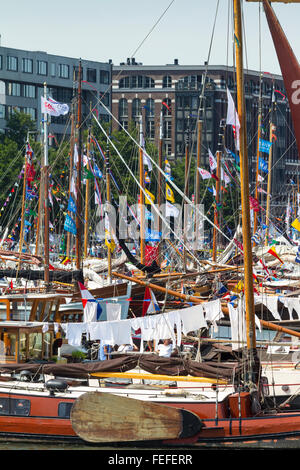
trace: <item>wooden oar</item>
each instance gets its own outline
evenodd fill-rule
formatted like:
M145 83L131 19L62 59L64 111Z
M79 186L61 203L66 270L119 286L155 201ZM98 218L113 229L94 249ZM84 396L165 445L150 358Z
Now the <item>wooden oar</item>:
M146 401L123 397L109 393L93 392L87 392L76 399L71 411L71 423L74 431L79 437L88 442L98 443L146 441L151 441L169 439L183 439L195 436L200 432L203 425L202 421L193 413L185 410Z
M228 381L203 377L189 376L172 376L160 374L151 374L131 372L124 372L126 373L118 372L95 372L90 375L94 377L109 378L127 378L152 380L165 381L173 381L190 382L205 383L220 384L224 385L228 384Z

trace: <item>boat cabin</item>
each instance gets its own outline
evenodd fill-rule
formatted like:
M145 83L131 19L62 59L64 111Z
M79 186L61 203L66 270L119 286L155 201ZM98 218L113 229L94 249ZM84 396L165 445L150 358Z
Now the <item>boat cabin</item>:
M2 321L0 324L0 363L23 363L31 361L39 362L50 361L54 354L55 342L54 324L41 325L39 322L13 321Z

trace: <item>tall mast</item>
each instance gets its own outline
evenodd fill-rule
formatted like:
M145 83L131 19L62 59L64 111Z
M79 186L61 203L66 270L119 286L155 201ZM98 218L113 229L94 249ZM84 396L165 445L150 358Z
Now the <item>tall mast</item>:
M143 155L143 151L140 147L139 156L139 171L140 191L139 195L140 217L140 262L144 265L145 255L145 209L144 205L145 201L143 189L144 189L144 174ZM142 147L143 138L142 121L142 116L140 116L140 146Z
M110 207L111 199L110 177L110 167L109 142L109 138L107 138L107 147L105 155L105 159L106 179L106 200ZM112 281L112 262L111 264L112 258L112 254L110 246L108 248L107 258L108 260L108 278L110 285ZM113 236L112 229L110 221L109 222L109 234L111 242L112 244L112 238ZM109 215L108 218L109 220Z
M72 185L74 158L75 133L75 83L76 79L75 72L74 70L73 81L73 96L71 106L71 127L70 150L70 157L69 161L70 165L69 172L69 197L70 199ZM66 255L69 259L70 257L71 245L71 234L68 230L67 234ZM69 211L69 216L71 216L70 212Z
M82 231L81 218L82 207L81 198L81 163L82 159L81 136L82 132L81 128L82 108L81 83L82 79L82 75L81 60L79 61L78 78L78 116L77 120L78 140L78 150L77 173L77 181L76 185L77 199L76 224L76 265L77 269L81 269L81 257L82 253L81 240L81 229Z
M218 235L217 231L216 226L218 226L218 205L220 201L220 166L221 152L217 150L217 170L216 177L217 175L216 186L216 205L214 211L214 218L213 239L213 247L212 260L216 262L217 256Z
M186 138L185 157L185 184L184 193L188 198L189 190L189 126L188 129L188 134ZM185 204L183 205L184 209L184 225L183 236L184 240L183 255L183 262L184 266L183 269L185 273L186 271L186 257L187 259L186 250L186 243L187 239L186 235L188 223L187 216L188 216L188 212Z
M87 253L89 226L89 208L90 186L90 181L88 177L86 179L85 204L85 215L84 236L84 258L87 258ZM89 163L90 147L91 131L89 127L87 146L87 171L89 171L90 167Z
M48 170L48 129L47 114L44 114L44 148L43 171L44 195L44 279L46 287L47 288L49 284L49 193ZM47 86L44 82L44 98L47 99Z
M269 150L268 169L267 193L266 210L266 219L265 223L267 227L266 232L265 241L265 245L268 245L268 241L270 212L271 187L272 177L272 156L273 148L272 150L273 145L271 145ZM272 90L272 99L270 112L269 133L269 141L272 142L273 138L273 119L274 97L274 90Z
M163 113L161 108L160 119L160 125L159 146L159 153L158 164L160 169L162 168L162 164L163 144ZM157 200L158 208L160 208L162 200L161 196L162 194L162 175L160 171L158 173L158 181ZM161 252L162 248L161 244L162 242L162 238L161 236L161 240L158 245L158 259L157 261L159 266L161 263ZM158 220L158 232L162 234L162 224L161 217L159 217Z
M253 361L256 356L255 318L254 313L254 298L253 281L252 258L251 230L250 217L249 194L248 154L247 149L246 119L244 91L243 60L243 40L241 10L241 0L234 0L233 4L234 8L235 53L236 60L237 94L238 113L240 122L240 163L241 185L242 224L244 259L244 283L245 301L247 334L247 346L252 370L254 369L254 365Z
M257 143L257 156L256 167L255 188L255 197L258 201L259 200L258 187L259 169L260 147L261 132L262 110L262 92L261 77L260 79L260 92L259 97L258 118L258 122ZM254 218L253 232L254 234L257 230L257 226L258 218L257 212L254 212Z

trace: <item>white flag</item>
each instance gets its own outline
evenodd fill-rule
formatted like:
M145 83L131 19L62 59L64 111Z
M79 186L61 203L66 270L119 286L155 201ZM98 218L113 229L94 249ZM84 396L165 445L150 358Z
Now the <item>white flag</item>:
M51 116L55 116L66 115L69 111L69 107L67 104L63 104L58 102L51 98L50 97L47 99L42 96L41 99L41 110L42 114L50 114Z
M231 182L230 178L227 174L223 169L222 167L221 170L221 179L225 182L225 186Z
M212 177L211 174L211 173L204 169L198 167L198 170L203 180L204 179L208 179Z
M209 148L208 150L209 156L209 160L210 170L212 171L217 168L217 162L212 153Z
M178 217L179 213L179 209L174 205L166 201L166 212L165 216L167 217L171 217L171 216L175 218Z
M228 108L227 111L227 116L226 123L227 125L231 125L233 129L235 141L236 143L236 147L239 151L239 138L240 124L238 115L236 111L233 99L227 87Z

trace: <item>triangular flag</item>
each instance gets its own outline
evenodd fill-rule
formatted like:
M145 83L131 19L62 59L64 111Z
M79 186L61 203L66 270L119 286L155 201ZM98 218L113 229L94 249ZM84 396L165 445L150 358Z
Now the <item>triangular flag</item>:
M291 226L297 230L298 231L300 231L300 222L297 217L292 223Z
M276 252L275 248L272 248L268 250L268 254L269 253L279 260L283 265L284 263L280 258Z

